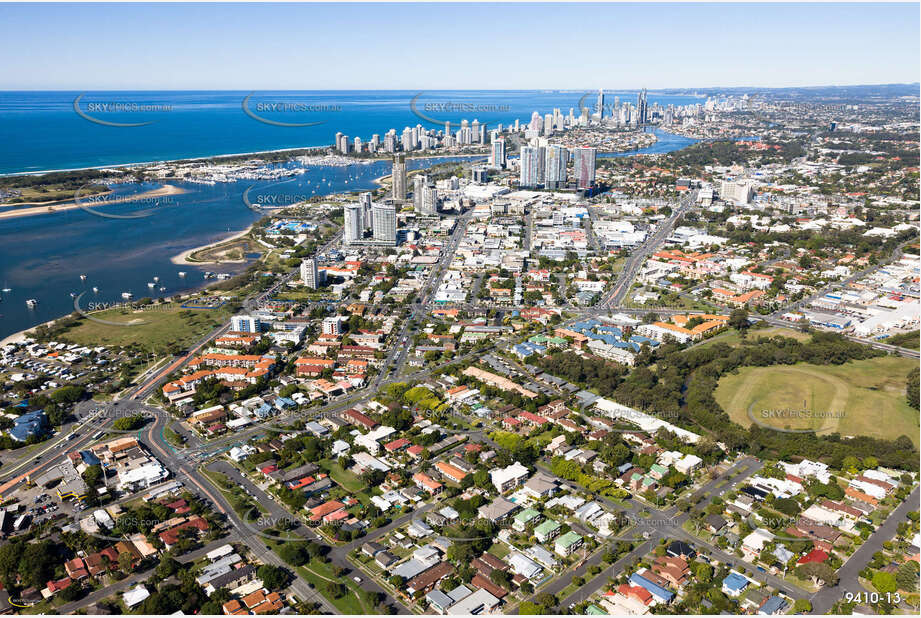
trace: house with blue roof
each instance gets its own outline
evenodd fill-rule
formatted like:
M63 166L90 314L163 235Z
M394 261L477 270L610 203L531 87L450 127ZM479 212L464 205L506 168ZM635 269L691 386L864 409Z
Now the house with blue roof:
M638 335L633 335L628 339L632 342L636 343L641 346L644 343L648 345L653 348L657 347L661 343L658 341L644 336Z
M293 400L285 397L277 397L274 403L275 407L281 410L290 409L295 407L298 405Z
M722 591L730 597L737 597L746 589L749 584L749 580L743 576L732 571L722 582Z
M631 575L629 580L631 584L644 588L659 602L669 604L676 594L644 577L641 573L638 572Z
M775 615L784 613L788 605L784 599L776 595L774 595L767 599L757 612L760 615Z
M262 419L275 415L276 409L272 406L267 403L263 402L259 407L254 410L255 416Z
M81 450L79 454L83 462L88 466L101 465L101 462L97 456L89 450Z
M26 442L30 437L37 436L42 436L49 428L47 416L43 410L36 410L24 414L13 420L13 425L8 432L13 439L19 442Z
M544 354L547 350L546 346L541 345L529 342L525 342L513 346L512 351L520 358L525 358L534 354Z

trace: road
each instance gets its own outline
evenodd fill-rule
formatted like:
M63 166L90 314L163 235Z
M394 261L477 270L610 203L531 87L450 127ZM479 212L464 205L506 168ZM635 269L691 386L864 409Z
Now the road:
M635 524L625 532L604 541L608 544L624 541L640 544L615 562L615 570L609 567L561 601L558 607L559 611L565 611L571 604L583 602L607 585L608 579L612 573L619 573L623 567L648 554L649 550L662 539L683 540L727 564L753 572L753 565L723 551L684 530L682 525L691 518L673 506L663 510L632 500L626 505L619 504L597 494L593 499L600 502L613 512L619 512L630 516L629 521ZM752 457L743 457L716 479L711 480L692 494L698 498L715 493L720 495L729 491L760 469L764 464ZM599 551L592 555L577 570L569 569L533 594L532 601L547 592L557 594L570 584L573 575L583 575L590 565L600 563L603 552ZM757 578L794 598L806 598L809 593L775 576L760 571ZM564 486L577 491L584 491L568 481L559 479ZM541 463L538 468L550 474L549 469ZM716 486L725 481L726 485L717 491ZM640 515L641 510L649 513L646 517Z
M226 460L218 460L205 467L225 475L248 492L269 515L261 515L266 521L254 523L242 522L237 519L241 532L253 539L253 545L260 547L262 552L260 557L282 566L287 566L272 552L265 549L266 537L260 536L259 531L272 526L274 522L286 521L299 522L300 518L292 514L271 495L263 491ZM346 570L347 577L351 577L354 568L347 556L350 546L337 546L333 545L328 555L333 564ZM396 608L399 614L410 613L400 602L369 578L364 578L359 585L364 590L382 594L386 602ZM313 530L306 526L301 525L290 532L301 537L325 545L329 544ZM331 604L308 585L303 579L304 583L303 598L328 604L332 608ZM359 545L368 539L364 538L355 542Z
M139 583L146 581L148 577L154 574L156 567L144 571L133 573L121 580L93 591L78 601L67 603L55 608L55 614L69 614L87 606L96 603L113 595L123 592ZM203 557L208 553L228 543L227 539L220 539L176 558L177 561L183 564L189 564Z
M670 235L679 219L689 210L696 200L698 191L689 191L669 216L657 225L655 230L626 260L610 293L597 306L599 312L605 312L612 308L619 307L625 299L640 268L648 256L653 254Z
M872 558L873 554L883 549L883 543L895 537L899 523L910 521L907 517L908 512L921 510L919 502L919 492L921 488L916 487L906 500L894 510L887 519L850 557L847 561L838 571L839 581L837 585L833 587L822 588L811 597L814 614L827 614L835 603L844 599L844 595L849 592L853 594L864 591L858 580L859 572L863 570Z
M187 464L174 450L160 443L159 438L167 422L166 416L160 416L144 435L144 442L167 466L178 477L187 483L189 489L207 498L218 511L226 517L231 526L230 541L244 542L254 557L263 563L285 568L289 567L273 552L268 550L264 542L264 538L260 536L247 524L240 519L222 493L196 468ZM299 600L317 602L329 613L338 613L333 605L315 591L308 582L295 572L295 577L289 588Z

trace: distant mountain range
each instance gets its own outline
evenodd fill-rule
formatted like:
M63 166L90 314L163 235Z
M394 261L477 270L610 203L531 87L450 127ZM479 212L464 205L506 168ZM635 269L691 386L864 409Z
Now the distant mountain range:
M892 99L902 97L919 97L921 93L921 84L915 83L838 86L834 85L806 87L773 88L755 87L729 87L670 89L656 91L669 95L686 95L701 94L710 96L723 95L741 95L745 94L784 99L804 99L843 102L859 100L865 101L875 99Z

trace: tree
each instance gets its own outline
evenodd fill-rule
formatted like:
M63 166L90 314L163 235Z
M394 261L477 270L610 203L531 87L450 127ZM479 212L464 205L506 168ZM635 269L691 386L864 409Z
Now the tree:
M76 582L74 582L61 592L61 599L67 602L72 602L78 600L83 596L84 592L82 585Z
M519 605L518 612L521 615L539 615L544 613L544 608L537 604L530 601L524 601Z
M910 592L914 592L918 590L919 574L919 564L913 561L909 561L900 566L896 574L896 580L898 584L898 589Z
M279 556L288 564L296 567L301 566L309 562L310 557L308 552L302 543L285 543L279 548L278 552Z
M878 571L873 575L872 584L877 591L884 594L887 593L894 593L898 588L897 577L891 573L883 571Z
M728 322L730 326L743 333L750 327L748 320L748 311L744 308L739 308L733 310L730 314L729 320Z
M125 573L129 573L132 569L133 565L133 555L127 552L122 552L124 553L119 554L118 561L119 569Z
M558 602L556 598L553 594L549 593L543 593L537 599L539 604L545 608L548 609L554 608Z
M793 607L794 613L800 614L810 612L812 611L812 605L810 600L806 599L796 599Z
M834 570L826 564L818 563L808 563L797 567L796 571L798 576L805 579L811 579L817 586L820 582L827 587L834 587L838 581L838 577Z
M500 569L494 569L490 575L490 580L498 586L508 589L510 581L510 577L508 573Z
M168 553L163 553L155 572L160 579L165 579L177 573L181 568L181 564Z
M917 410L919 409L919 383L921 383L921 376L916 370L912 370L907 376L906 395L908 404L913 408Z
M842 467L848 471L852 470L856 471L860 464L860 460L856 457L851 455L845 457L842 461Z
M123 431L129 431L137 429L144 425L145 418L143 414L137 414L129 417L120 417L114 421L113 426L115 429Z
M707 564L701 563L697 565L695 573L697 580L702 583L706 584L710 582L712 577L713 570L711 566Z
M68 385L55 390L50 397L52 401L59 404L70 403L74 403L80 400L84 396L85 392L83 387L76 385Z
M94 488L98 486L104 474L100 465L93 465L87 467L82 474L82 477L88 488Z
M283 588L288 580L288 573L282 568L270 565L262 565L257 570L257 575L263 582L266 588L270 590L277 590Z

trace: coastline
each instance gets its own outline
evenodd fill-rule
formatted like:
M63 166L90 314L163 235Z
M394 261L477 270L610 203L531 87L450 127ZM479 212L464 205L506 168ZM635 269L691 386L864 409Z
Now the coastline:
M23 176L37 176L54 173L74 172L92 170L103 170L125 168L134 168L164 164L175 164L236 157L265 155L289 152L335 149L334 144L319 146L307 146L234 153L226 153L206 156L134 162L82 167L0 173L0 178ZM488 153L481 154L437 154L406 157L408 159L422 159L448 157L487 157ZM387 157L365 159L354 157L355 162L365 162L386 161Z
M49 326L58 320L67 316L64 315L36 325L9 335L0 341L0 347L7 345L7 344L20 343L24 342L28 335L33 331L40 326Z
M112 192L88 196L85 203L79 204L73 201L67 202L60 202L43 206L33 206L26 208L17 208L9 210L0 211L0 220L4 219L56 213L79 208L90 209L94 206L123 203L127 203L141 199L147 199L185 194L187 190L170 184L166 184L159 188L137 194L122 196L100 202L93 199L101 195L108 196ZM0 205L0 208L12 208L15 204Z
M170 258L171 263L179 265L201 265L216 264L243 263L247 260L223 261L219 262L209 261L191 261L187 259L196 252L215 247L221 244L244 237L250 233L256 224L254 224L243 230L235 233L223 239L184 251Z
M152 165L201 161L224 158L244 156L253 156L263 154L272 154L284 152L333 148L332 144L324 146L309 146L236 153L229 153L205 156L122 163L83 167L14 172L0 173L0 177L33 176L54 173L71 172L91 170L102 170L124 168L133 168Z

